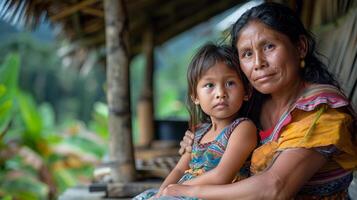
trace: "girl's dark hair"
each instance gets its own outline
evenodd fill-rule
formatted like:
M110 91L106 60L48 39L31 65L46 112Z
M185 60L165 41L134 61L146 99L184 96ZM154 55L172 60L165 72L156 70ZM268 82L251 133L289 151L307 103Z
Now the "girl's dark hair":
M317 51L315 46L316 42L312 34L307 30L305 28L298 15L291 9L281 4L269 2L271 3L264 3L250 9L243 14L232 27L231 32L231 45L236 47L240 32L249 22L256 21L261 22L273 30L277 31L287 36L293 44L297 44L301 36L305 36L308 44L308 48L305 60L306 64L304 68L301 68L301 78L306 81L311 83L328 84L333 85L340 89L339 84L331 73L327 69L324 63L322 63L318 57L320 55Z
M239 65L238 55L235 48L227 45L216 45L211 43L207 43L199 49L193 58L189 65L187 73L188 89L187 100L188 108L190 115L190 121L189 126L193 132L195 127L202 123L210 122L210 118L207 114L203 112L201 108L193 103L191 97L197 97L197 90L196 92L197 85L202 76L212 67L217 63L222 62L228 67L236 71L240 78L243 84L245 92L250 91L249 86L249 82L245 75L241 72Z

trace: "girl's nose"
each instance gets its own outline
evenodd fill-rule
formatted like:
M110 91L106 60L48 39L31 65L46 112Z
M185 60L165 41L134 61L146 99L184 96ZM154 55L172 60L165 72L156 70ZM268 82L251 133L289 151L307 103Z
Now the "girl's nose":
M227 97L226 92L224 89L220 88L219 87L216 95L216 99L225 98Z

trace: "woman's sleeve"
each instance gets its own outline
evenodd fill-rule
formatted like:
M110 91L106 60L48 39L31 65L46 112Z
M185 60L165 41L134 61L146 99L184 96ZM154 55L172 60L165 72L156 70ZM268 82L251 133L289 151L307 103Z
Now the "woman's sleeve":
M310 149L312 148L334 160L341 166L346 169L352 169L357 167L357 148L353 143L350 131L351 131L352 117L341 110L327 107L325 104L317 108L313 111L308 112L300 110L296 110L292 115L294 121L288 125L282 130L282 134L278 141L278 149L282 150L290 148L306 148Z

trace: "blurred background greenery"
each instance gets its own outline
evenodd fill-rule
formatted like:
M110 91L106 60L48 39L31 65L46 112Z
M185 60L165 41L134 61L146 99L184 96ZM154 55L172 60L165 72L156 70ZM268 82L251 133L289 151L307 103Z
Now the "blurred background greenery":
M95 66L87 70L76 67L75 63L69 63L61 54L61 48L66 45L66 40L56 36L56 28L45 21L35 30L31 32L0 20L0 175L0 199L53 199L67 188L78 184L90 183L94 167L102 161L107 152L108 139L106 98L105 93L105 71L103 51L99 50L95 52L97 59ZM188 114L185 106L186 90L186 70L191 57L199 46L208 41L218 41L222 37L222 33L215 28L216 24L233 10L230 10L172 39L161 46L155 48L154 98L155 110L155 119L161 119L188 120ZM130 68L132 100L133 130L134 144L138 139L137 132L136 107L144 73L144 55L138 55L133 58Z

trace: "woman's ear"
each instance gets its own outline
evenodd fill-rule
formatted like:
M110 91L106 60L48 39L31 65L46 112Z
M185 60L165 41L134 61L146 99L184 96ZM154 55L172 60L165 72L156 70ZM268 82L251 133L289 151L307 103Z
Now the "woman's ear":
M244 101L248 101L250 98L250 96L249 95L245 95L243 98Z
M308 49L308 41L305 35L300 35L299 38L299 40L297 44L297 47L300 59L304 59L306 56Z

